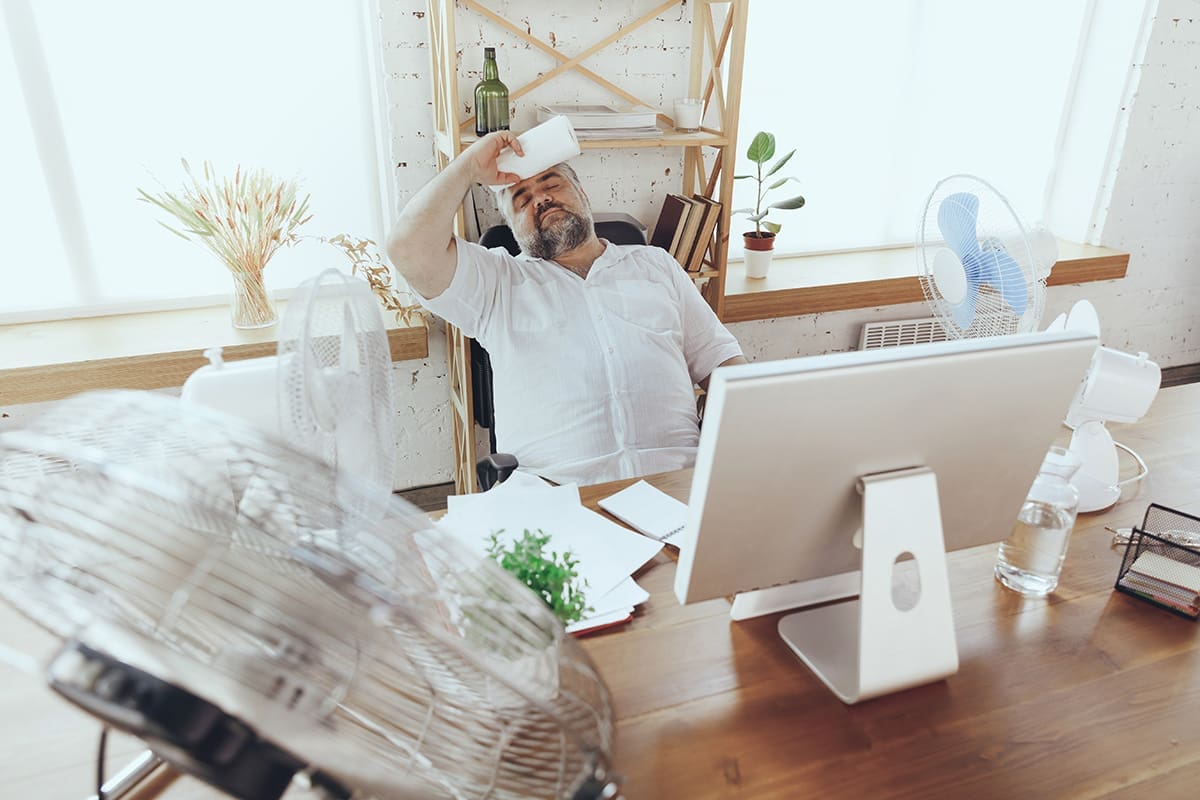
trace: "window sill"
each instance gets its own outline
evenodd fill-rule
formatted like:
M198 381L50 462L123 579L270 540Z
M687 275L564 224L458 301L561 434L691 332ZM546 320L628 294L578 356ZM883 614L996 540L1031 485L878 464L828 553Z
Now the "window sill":
M907 247L890 249L819 255L778 257L773 261L767 279L746 279L743 263L730 261L727 270L722 321L737 322L925 301L917 276L915 248ZM1065 242L1059 240L1059 257L1046 283L1051 286L1124 278L1130 255L1109 248Z
M212 307L0 326L0 405L47 401L94 389L149 389L180 386L190 373L207 362L202 352L209 347L221 346L226 361L273 355L277 347L278 326L245 332L230 326L228 305ZM428 354L427 330L424 326L402 327L389 315L387 332L393 361L425 358Z

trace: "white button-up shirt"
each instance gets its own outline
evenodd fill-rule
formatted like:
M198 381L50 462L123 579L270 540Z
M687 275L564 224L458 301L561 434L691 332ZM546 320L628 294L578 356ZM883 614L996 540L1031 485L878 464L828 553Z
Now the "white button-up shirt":
M584 279L552 261L510 255L501 248L489 250L461 239L457 241L457 268L450 286L436 298L422 300L424 306L479 341L490 354L494 373L495 430L498 450L516 455L521 468L558 482L594 483L692 466L700 434L693 386L721 363L742 353L739 344L721 323L679 264L658 247L607 245Z

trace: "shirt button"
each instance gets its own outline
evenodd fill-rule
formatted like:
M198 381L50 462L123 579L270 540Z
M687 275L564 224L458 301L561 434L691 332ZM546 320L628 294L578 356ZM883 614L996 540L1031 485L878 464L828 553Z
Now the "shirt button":
M597 320L603 320L604 317L603 314L597 314L596 317Z
M611 354L613 354L614 353L614 349L611 347L608 348L608 353Z

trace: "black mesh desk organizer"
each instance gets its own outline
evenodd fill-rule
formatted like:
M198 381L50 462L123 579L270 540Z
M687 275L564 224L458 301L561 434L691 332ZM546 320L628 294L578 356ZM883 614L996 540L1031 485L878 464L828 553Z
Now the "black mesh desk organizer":
M1133 527L1115 586L1116 590L1194 621L1200 616L1200 593L1193 591L1196 587L1188 578L1191 567L1200 570L1200 518L1155 503L1148 507L1141 527ZM1153 558L1160 567L1165 566L1175 571L1181 578L1182 585L1148 576L1147 561L1138 562L1145 555ZM1164 558L1183 566L1177 569L1157 558Z

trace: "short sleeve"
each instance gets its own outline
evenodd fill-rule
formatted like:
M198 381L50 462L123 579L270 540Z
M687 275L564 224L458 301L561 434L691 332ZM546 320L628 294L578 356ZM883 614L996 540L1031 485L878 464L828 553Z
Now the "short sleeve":
M457 257L455 273L449 286L435 298L425 298L417 295L422 306L459 328L468 336L476 338L488 324L495 309L501 278L514 258L501 250L490 250L455 236Z
M680 299L683 335L683 351L691 379L696 383L708 378L716 367L731 358L743 355L742 349L736 339L720 321L695 284L684 270L668 255L671 265L670 274Z

